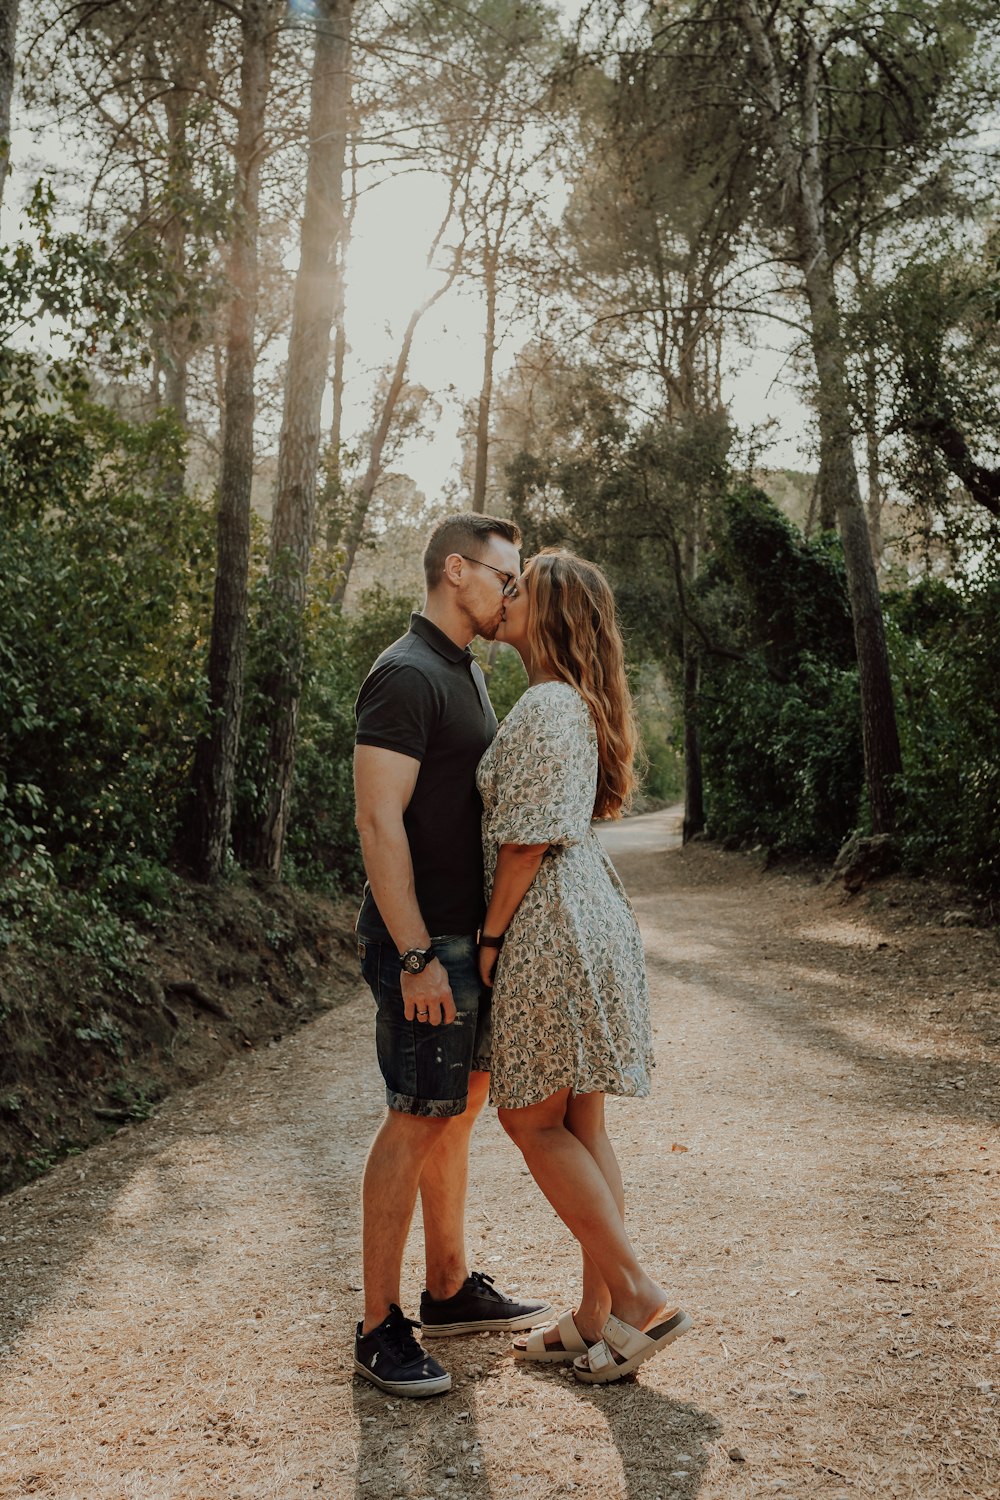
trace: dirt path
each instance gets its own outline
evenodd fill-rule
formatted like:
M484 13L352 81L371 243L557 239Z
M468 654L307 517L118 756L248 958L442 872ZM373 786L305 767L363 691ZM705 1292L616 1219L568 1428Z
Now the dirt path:
M0 1204L0 1495L75 1500L293 1500L318 1494L342 1500L537 1500L567 1493L590 1500L733 1500L754 1496L1000 1497L995 1385L1000 1390L996 1197L1000 1167L996 936L932 923L898 894L847 902L837 892L705 848L663 849L669 818L656 825L638 819L615 856L634 895L648 949L659 1062L653 1100L611 1107L640 1252L667 1275L696 1319L695 1331L630 1385L584 1390L566 1374L515 1369L499 1337L453 1341L444 1348L456 1382L448 1397L422 1403L393 1402L349 1376L349 1332L358 1307L357 1177L383 1103L369 1043L370 1003L363 992L282 1044L235 1062L220 1079L173 1099L158 1113ZM578 1270L566 1238L490 1115L477 1130L468 1228L475 1265L515 1288L571 1302ZM416 1233L404 1275L412 1310L420 1286Z

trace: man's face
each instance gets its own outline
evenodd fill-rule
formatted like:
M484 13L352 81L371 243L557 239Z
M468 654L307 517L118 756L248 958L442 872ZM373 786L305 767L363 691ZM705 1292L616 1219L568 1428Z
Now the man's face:
M503 620L506 601L503 594L503 588L508 576L516 580L520 573L520 557L516 545L497 535L492 535L486 547L482 549L479 563L465 563L463 568L461 601L463 609L476 634L488 640L493 640Z

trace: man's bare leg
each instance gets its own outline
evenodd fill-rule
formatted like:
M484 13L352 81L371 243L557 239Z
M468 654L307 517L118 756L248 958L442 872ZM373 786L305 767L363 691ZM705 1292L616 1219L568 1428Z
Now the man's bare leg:
M488 1096L489 1074L484 1072L471 1072L466 1111L442 1122L446 1127L425 1159L419 1182L423 1222L426 1268L425 1287L434 1300L448 1299L459 1290L469 1274L465 1243L465 1208L468 1180L469 1143L475 1122Z
M363 1179L363 1252L365 1299L364 1333L368 1333L388 1316L391 1303L400 1304L401 1263L421 1178L427 1160L452 1123L449 1119L410 1115L390 1110L371 1145Z

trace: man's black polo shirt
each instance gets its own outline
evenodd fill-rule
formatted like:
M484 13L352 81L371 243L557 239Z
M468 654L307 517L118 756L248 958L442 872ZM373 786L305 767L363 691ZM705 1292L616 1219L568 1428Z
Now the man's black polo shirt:
M423 615L413 613L408 633L388 647L375 661L356 701L357 743L385 748L418 759L420 768L404 821L412 858L417 901L431 936L474 934L485 914L481 828L482 804L474 781L477 764L496 733L497 723L482 672L469 649L459 647ZM359 935L375 940L390 939L367 886L358 925Z

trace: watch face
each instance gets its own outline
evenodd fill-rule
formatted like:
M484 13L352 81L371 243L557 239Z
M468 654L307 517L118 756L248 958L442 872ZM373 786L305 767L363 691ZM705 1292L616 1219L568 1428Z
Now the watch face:
M423 971L427 964L427 959L425 955L418 951L410 951L404 957L402 962L404 969L411 973L419 973Z

